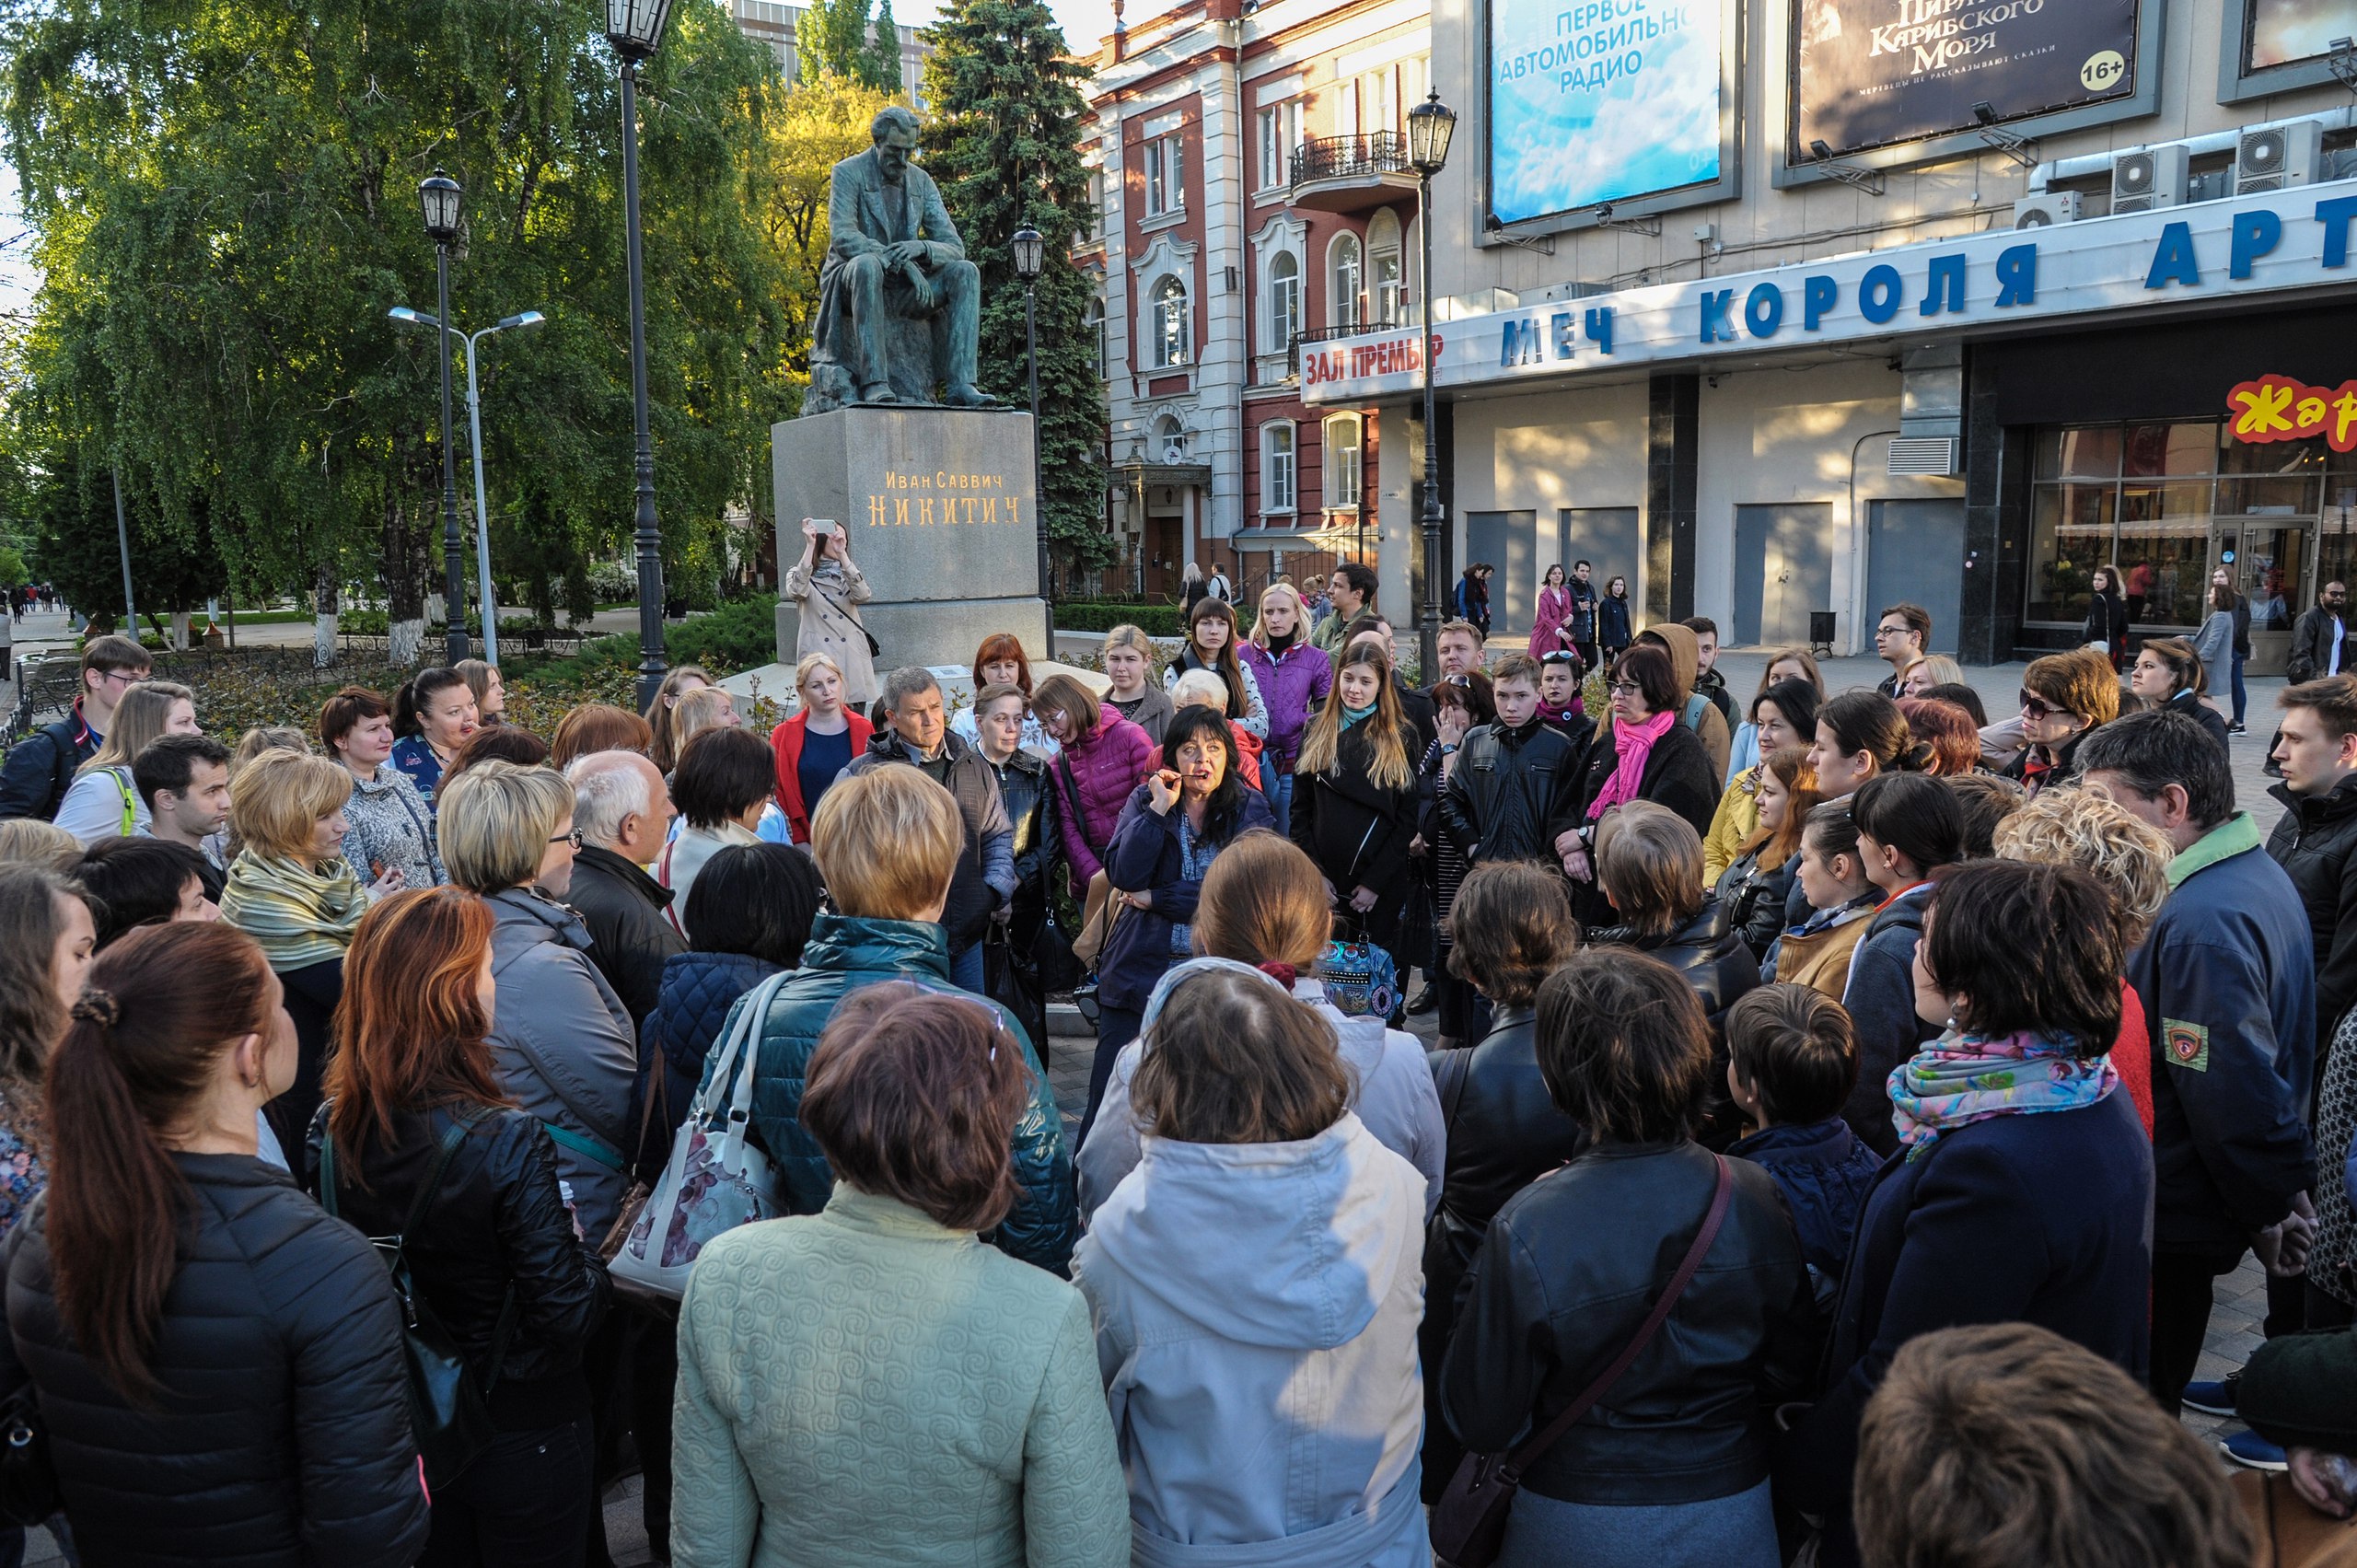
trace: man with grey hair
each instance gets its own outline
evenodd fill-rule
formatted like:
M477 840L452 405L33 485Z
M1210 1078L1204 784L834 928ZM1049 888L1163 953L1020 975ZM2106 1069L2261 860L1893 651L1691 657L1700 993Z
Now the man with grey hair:
M912 765L948 789L958 805L965 830L965 841L940 921L947 943L953 982L964 990L982 995L986 982L982 941L993 920L1009 912L1016 886L1013 829L995 774L986 760L946 726L942 691L932 673L919 665L895 669L885 682L882 698L888 723L872 737L867 750L844 768L844 778L884 765Z
M941 402L956 409L996 406L976 388L981 279L932 178L911 161L919 142L919 122L911 110L893 105L877 113L871 126L872 148L835 165L830 173L829 214L830 241L820 276L821 294L810 355L811 380L802 412L811 414L846 405L930 401L936 383L942 384ZM929 345L905 343L904 322L929 323Z
M668 958L687 949L670 912L672 894L644 869L661 852L675 813L663 777L650 760L635 752L610 750L583 755L564 771L575 793L575 826L582 837L567 900L582 919L594 941L588 956L621 998L635 1024L642 1026L656 1005L662 970Z

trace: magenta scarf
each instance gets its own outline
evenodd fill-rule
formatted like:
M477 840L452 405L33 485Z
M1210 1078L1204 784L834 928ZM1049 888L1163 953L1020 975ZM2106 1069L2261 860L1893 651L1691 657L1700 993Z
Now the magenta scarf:
M1614 738L1618 760L1613 773L1593 801L1588 815L1591 820L1598 819L1610 807L1637 799L1641 783L1652 749L1678 718L1676 710L1664 710L1634 726L1615 724Z

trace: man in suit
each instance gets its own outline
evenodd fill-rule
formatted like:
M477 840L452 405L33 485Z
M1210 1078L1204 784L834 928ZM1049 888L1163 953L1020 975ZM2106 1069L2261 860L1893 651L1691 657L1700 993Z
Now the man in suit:
M931 357L919 378L927 391L941 383L943 404L964 409L996 406L975 388L980 277L929 174L911 161L919 141L919 123L912 110L894 105L879 112L871 125L872 148L832 167L828 211L831 239L820 277L821 297L812 352L812 385L805 413L849 403L888 404L904 401L893 389L891 319L925 319L931 325Z

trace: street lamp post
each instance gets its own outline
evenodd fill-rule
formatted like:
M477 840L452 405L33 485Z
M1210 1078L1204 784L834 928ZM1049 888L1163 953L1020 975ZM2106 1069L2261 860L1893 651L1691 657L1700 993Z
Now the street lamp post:
M452 667L468 656L468 639L464 618L463 551L459 521L452 412L449 329L449 249L460 234L461 187L438 168L418 186L425 232L436 246L439 317L437 324L443 477L443 503L446 586L447 663Z
M540 311L524 311L470 334L457 333L465 346L468 382L467 389L475 498L478 591L483 610L484 660L495 668L499 663L496 624L497 605L489 547L477 372L479 340L502 331L540 325L546 319ZM439 327L438 321L406 307L395 307L388 314L397 321Z
M675 0L607 0L607 40L620 58L628 291L632 355L641 655L637 699L642 711L653 705L667 673L663 632L664 593L659 529L655 501L647 381L637 131L637 66L659 49Z
M1434 323L1432 180L1446 165L1457 117L1439 99L1434 86L1424 101L1407 114L1410 159L1419 177L1422 301L1421 312L1424 459L1424 479L1422 521L1423 542L1423 589L1419 642L1422 678L1431 680L1438 670L1437 638L1440 622L1438 569L1444 517L1440 498L1433 356Z
M1053 659L1055 625L1048 526L1041 495L1042 482L1040 458L1039 400L1036 343L1036 285L1044 262L1045 245L1041 233L1027 226L1012 235L1013 261L1026 289L1026 341L1033 469L1033 494L1037 544L1039 589L1046 620L1043 656Z

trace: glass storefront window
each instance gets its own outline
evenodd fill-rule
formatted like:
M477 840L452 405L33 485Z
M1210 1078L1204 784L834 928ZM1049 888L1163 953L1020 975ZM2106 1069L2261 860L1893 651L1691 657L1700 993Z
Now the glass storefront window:
M2231 561L2236 586L2250 598L2256 628L2277 630L2300 610L2309 534L2318 527L2319 510L2346 505L2325 519L2326 554L2343 565L2319 565L2329 574L2357 571L2357 459L2333 459L2322 441L2253 446L2226 440L2223 421L2045 430L2037 435L2027 620L2075 625L2087 612L2089 575L2098 563L2117 563L2131 625L2144 631L2191 631L2204 620L2212 565Z

